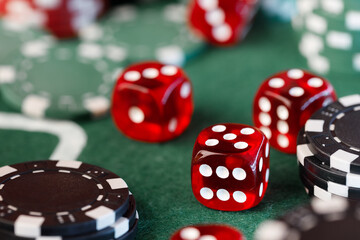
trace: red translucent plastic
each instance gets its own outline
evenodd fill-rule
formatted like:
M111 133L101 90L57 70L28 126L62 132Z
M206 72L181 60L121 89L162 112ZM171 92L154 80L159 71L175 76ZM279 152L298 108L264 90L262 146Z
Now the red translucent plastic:
M165 65L155 62L145 62L133 65L127 68L119 78L114 88L111 112L115 123L119 130L132 139L148 142L161 142L173 139L183 133L190 123L193 111L193 103L191 82L180 67Z
M192 157L191 170L191 180L193 193L199 202L209 208L226 211L239 211L251 208L257 205L263 198L268 185L269 171L269 146L268 141L262 132L255 128L250 126L239 124L218 124L204 129L199 135L195 143Z
M328 81L323 78L308 72L298 69L292 69L292 70L281 72L265 80L259 88L255 97L253 105L253 120L256 127L263 131L270 141L271 146L285 153L296 153L297 137L299 131L314 112L331 102L336 100L336 95L333 87Z
M245 36L248 31L249 26L258 8L259 0L191 0L189 7L189 21L194 32L210 43L216 45L233 45L240 41Z
M177 231L170 239L171 240L199 240L204 239L229 240L242 240L246 239L243 237L242 233L236 229L235 228L224 225L198 225L196 226L191 226L185 227Z

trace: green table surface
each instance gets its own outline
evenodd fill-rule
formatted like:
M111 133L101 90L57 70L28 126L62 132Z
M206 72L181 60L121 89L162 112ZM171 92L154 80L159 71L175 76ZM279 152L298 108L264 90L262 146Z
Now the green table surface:
M193 195L191 188L190 167L193 144L199 132L204 128L212 124L230 122L252 124L252 101L258 87L264 79L281 70L292 68L306 68L306 63L298 53L296 37L289 23L272 22L260 17L246 39L241 45L229 48L211 48L203 54L186 65L185 70L193 82L194 92L195 110L192 121L186 132L176 139L162 144L148 144L130 140L117 131L110 116L97 120L82 120L77 122L85 131L88 137L87 144L78 160L110 169L125 179L136 199L140 218L137 239L167 240L174 231L189 224L208 223L225 223L239 228L248 239L252 239L254 231L261 222L278 216L298 205L308 202L308 198L299 179L295 155L289 155L271 149L270 183L263 201L256 208L239 212L225 212L208 209L199 203ZM25 161L47 159L59 141L55 136L45 133L32 133L23 131L2 129L0 133L0 159L2 165ZM360 92L360 76L345 76L330 74L328 78L334 86L339 97ZM0 99L0 112L14 112L8 108Z

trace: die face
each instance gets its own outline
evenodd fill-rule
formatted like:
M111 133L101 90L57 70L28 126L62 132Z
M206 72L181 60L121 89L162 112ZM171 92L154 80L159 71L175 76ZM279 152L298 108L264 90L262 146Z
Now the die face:
M193 0L190 4L190 14L189 20L193 30L212 44L217 45L233 45L239 41L247 31L247 25L252 19L257 8L258 2L257 0L229 0L225 1L213 0Z
M266 190L269 176L269 146L268 141L262 133L258 130L249 126L238 124L221 124L212 126L203 130L199 135L194 147L191 169L192 179L192 186L193 192L198 201L209 208L226 211L238 211L247 209L256 206L262 199Z
M114 121L119 129L127 136L137 140L149 142L159 142L166 141L178 136L186 129L190 122L193 111L192 88L189 80L180 68L173 66L165 65L155 62L146 62L130 66L123 73L118 80L114 89L112 104L112 113Z
M253 109L253 119L255 126L262 130L269 139L272 146L280 151L288 153L296 153L296 141L298 133L301 128L312 114L326 104L336 100L336 95L331 84L324 79L308 72L297 69L281 72L265 80L258 90L254 100Z
M245 239L242 234L241 232L234 228L224 225L198 225L196 226L191 226L185 227L176 232L171 238L170 240L203 240L201 239L208 240L240 240Z

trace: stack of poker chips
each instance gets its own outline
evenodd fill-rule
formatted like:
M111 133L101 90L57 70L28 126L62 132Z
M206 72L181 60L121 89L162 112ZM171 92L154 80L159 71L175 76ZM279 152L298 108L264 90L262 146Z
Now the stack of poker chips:
M309 205L299 207L274 220L269 220L261 224L255 233L254 240L304 240L315 240L324 239L328 240L349 239L357 239L360 233L359 225L360 221L358 215L360 208L360 203L341 198L336 198L330 201L323 201L314 197Z
M27 162L1 167L0 171L0 239L16 240L37 239L95 240L102 239L129 240L135 238L139 218L134 197L130 192L125 181L114 173L96 166L76 161L54 161L46 160L44 161Z
M323 200L329 200L337 196L343 197L355 200L360 200L360 95L356 94L341 98L316 112L312 115L298 135L297 152L297 157L301 179L308 194Z
M360 74L360 45L358 44L360 40L360 1L356 0L297 0L297 5L299 14L293 19L293 25L294 29L299 35L299 52L306 58L309 68L321 74L333 73L342 74Z

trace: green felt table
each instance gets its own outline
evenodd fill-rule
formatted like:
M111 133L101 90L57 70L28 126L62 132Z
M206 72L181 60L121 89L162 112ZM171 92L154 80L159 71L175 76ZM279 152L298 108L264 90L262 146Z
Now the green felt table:
M212 124L230 122L252 124L252 101L258 87L263 80L278 71L293 68L306 68L306 63L297 51L297 40L289 23L272 22L261 17L255 21L253 29L241 45L230 48L211 48L197 58L187 63L185 70L193 82L194 92L195 110L192 121L186 132L176 139L162 144L149 144L130 140L117 131L110 116L97 120L81 120L76 122L85 130L88 137L87 143L78 160L110 169L125 179L136 199L140 218L137 239L167 240L175 230L189 224L208 223L225 223L239 228L248 239L252 239L254 231L260 223L267 219L273 218L309 200L299 179L295 155L289 155L271 149L270 183L263 201L256 208L239 212L225 212L208 209L199 203L192 194L190 173L191 155L194 142L199 132L204 128ZM2 165L25 161L47 159L55 148L59 140L54 135L38 132L29 132L18 130L0 129L0 159ZM331 73L328 78L334 86L338 95L343 96L360 92L359 76L343 76ZM5 104L0 99L0 112L16 112Z

